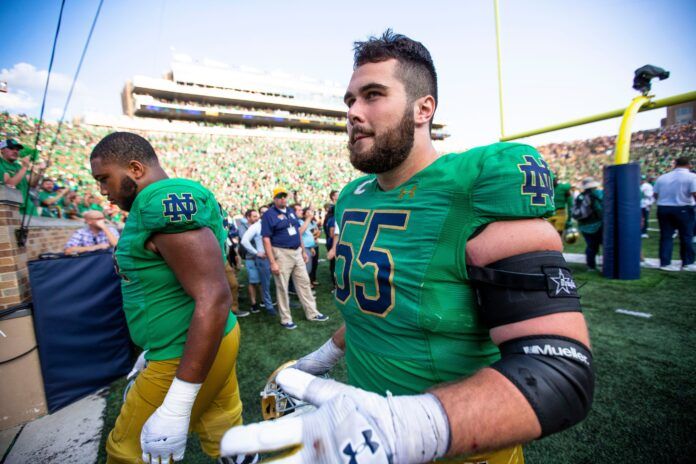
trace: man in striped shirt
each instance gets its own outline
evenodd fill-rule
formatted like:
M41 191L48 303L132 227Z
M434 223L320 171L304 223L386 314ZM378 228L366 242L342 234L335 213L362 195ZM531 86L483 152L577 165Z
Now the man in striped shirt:
M92 210L84 213L86 227L76 230L65 245L64 250L65 254L75 254L105 249L116 246L119 238L119 233L115 228L111 227L106 224L104 215L101 211Z

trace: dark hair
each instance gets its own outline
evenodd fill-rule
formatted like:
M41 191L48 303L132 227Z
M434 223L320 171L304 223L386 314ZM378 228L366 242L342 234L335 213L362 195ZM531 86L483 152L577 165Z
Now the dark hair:
M677 157L675 161L675 166L679 167L683 167L691 165L690 164L690 159L687 157Z
M251 216L252 212L257 211L253 209L248 209L244 214L244 216L248 218L249 217Z
M338 192L337 190L331 190L329 194L329 198L333 197L335 193L336 195Z
M394 33L391 29L387 29L380 37L371 36L366 42L354 41L354 70L365 63L375 63L393 59L398 60L398 76L403 83L410 101L429 95L434 98L436 106L438 101L437 74L430 53L424 45L403 35Z
M158 163L158 158L151 144L144 138L136 134L127 132L114 132L103 138L94 148L91 153L90 160L100 158L105 162L110 162L120 164L126 164L132 160L137 160L144 164L150 165Z
M302 208L300 207L302 206L298 203L294 203L290 205L290 208L294 209L293 210L298 207Z

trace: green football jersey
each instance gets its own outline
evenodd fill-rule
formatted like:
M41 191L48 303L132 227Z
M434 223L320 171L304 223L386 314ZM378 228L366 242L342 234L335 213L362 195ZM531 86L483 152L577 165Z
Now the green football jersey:
M381 190L373 174L349 183L340 194L336 207L336 216L340 223L340 235L336 253L337 290L334 297L346 323L346 359L350 385L380 393L409 394L421 392L435 384L468 376L499 358L499 351L480 320L473 290L467 279L465 248L468 238L480 227L493 221L551 216L554 212L552 184L548 166L534 148L521 144L500 143L442 157L390 192Z
M558 183L554 189L554 203L556 208L560 209L564 208L569 209L572 207L572 203L571 186L569 183Z
M177 358L182 356L188 330L195 306L194 300L186 293L171 269L160 255L145 248L148 239L155 233L179 233L206 227L210 228L217 238L220 245L220 259L224 261L224 244L226 236L218 203L211 192L196 182L185 179L165 179L150 184L139 193L133 204L114 255L119 273L122 279L123 306L132 340L139 346L149 351L146 358L150 360L163 360ZM236 316L230 311L224 334L230 333L236 323Z
M27 199L27 195L30 189L28 179L29 175L25 175L25 177L20 180L16 187L22 194L23 202L22 206L20 208L20 213L24 214L26 205L26 214L32 216L37 216L38 214L35 205L31 199ZM0 184L4 184L4 174L7 173L11 178L21 170L22 166L19 161L9 161L0 155Z

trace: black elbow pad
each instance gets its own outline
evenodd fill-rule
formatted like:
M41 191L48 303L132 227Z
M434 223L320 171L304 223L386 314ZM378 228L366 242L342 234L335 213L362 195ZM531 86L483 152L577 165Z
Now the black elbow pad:
M583 420L589 412L593 399L595 378L590 350L580 342L567 337L535 335L510 340L500 345L501 359L490 366L507 378L523 393L535 412L542 428L542 437L566 429Z

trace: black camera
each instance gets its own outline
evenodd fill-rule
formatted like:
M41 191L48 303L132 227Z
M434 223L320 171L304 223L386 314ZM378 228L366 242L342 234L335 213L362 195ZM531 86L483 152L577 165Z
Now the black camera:
M669 78L670 73L662 68L651 65L646 65L639 68L634 72L633 89L637 90L645 95L651 90L651 80L658 77L660 81Z

